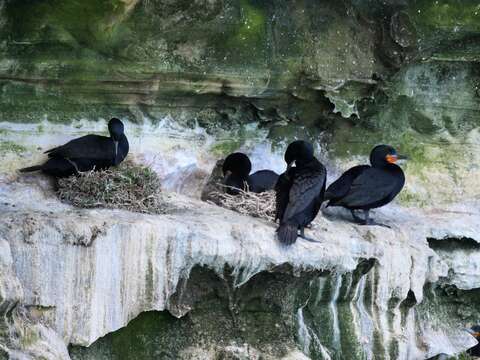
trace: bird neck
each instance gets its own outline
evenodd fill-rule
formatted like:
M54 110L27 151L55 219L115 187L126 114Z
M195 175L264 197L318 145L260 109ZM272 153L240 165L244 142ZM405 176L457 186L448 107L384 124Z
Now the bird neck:
M247 181L249 176L248 174L242 174L235 172L231 172L233 173L229 176L233 179L235 179L239 181Z
M297 168L301 168L309 166L314 163L319 161L314 157L313 158L304 160L297 160L296 163L295 162Z
M370 165L374 168L378 169L391 170L395 168L398 168L398 166L394 164L385 162L386 161L381 161L383 162L374 162Z
M124 133L118 138L117 142L116 151L114 155L114 164L117 165L121 162L123 161L127 154L129 149L129 146L128 141ZM115 141L112 137L112 141L114 141L115 143Z

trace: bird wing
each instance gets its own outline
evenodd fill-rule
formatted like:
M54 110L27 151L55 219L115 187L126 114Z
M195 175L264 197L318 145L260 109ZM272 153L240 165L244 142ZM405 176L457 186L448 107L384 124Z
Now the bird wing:
M363 171L371 167L368 165L360 165L351 168L343 173L340 177L329 186L326 191L325 198L333 200L339 199L345 196L348 192L353 182L358 176L362 174Z
M104 159L114 159L114 148L113 141L108 137L90 134L70 141L63 145L49 150L45 152L50 158L55 157L60 157L72 159L77 158Z
M326 177L326 169L322 166L313 173L310 168L308 169L303 169L306 171L300 171L296 173L289 194L288 204L283 215L282 219L284 222L298 214L311 204L312 200L319 196L324 188Z
M279 175L274 172L270 170L260 170L250 175L248 178L249 191L253 192L258 193L265 191L273 190L278 180Z
M367 206L382 200L391 194L395 189L398 183L392 175L382 170L371 167L371 168L364 170L353 182L347 194L336 203L336 205L341 205L351 207L356 207Z

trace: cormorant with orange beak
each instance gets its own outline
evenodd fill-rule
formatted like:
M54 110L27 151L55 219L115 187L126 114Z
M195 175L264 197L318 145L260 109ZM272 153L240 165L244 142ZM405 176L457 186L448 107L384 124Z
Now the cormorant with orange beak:
M324 198L329 201L327 206L340 206L350 210L355 221L361 224L368 225L381 225L374 222L369 216L369 210L383 206L391 202L402 189L405 182L405 177L401 168L395 164L398 159L406 159L405 156L397 154L397 152L392 146L386 145L378 145L371 150L370 159L371 166L367 165L356 166L348 170L338 179L328 187ZM365 218L361 218L355 214L355 210L363 210Z
M471 356L480 357L480 327L479 325L474 325L469 331L470 334L475 337L476 340L479 341L479 343L473 347L467 350L467 353Z

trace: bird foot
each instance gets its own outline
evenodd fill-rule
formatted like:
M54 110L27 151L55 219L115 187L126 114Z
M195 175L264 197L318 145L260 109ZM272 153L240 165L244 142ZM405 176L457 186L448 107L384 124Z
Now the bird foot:
M351 213L354 220L357 224L362 225L368 225L368 221L364 219L363 219L358 216L352 211Z
M381 223L379 223L373 220L369 219L368 221L362 221L364 222L360 225L377 226L385 227L391 229L391 226Z
M322 242L321 241L313 239L313 238L308 237L303 234L299 234L298 237L310 242L318 243Z

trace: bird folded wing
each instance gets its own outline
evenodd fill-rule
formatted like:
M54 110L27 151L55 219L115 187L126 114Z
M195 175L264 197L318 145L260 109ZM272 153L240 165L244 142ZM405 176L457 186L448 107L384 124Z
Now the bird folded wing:
M326 200L331 199L336 199L346 196L354 180L365 170L371 167L368 165L360 165L351 168L345 172L334 182L329 186L326 192L325 197Z
M54 157L73 158L105 159L112 159L114 156L114 145L112 140L108 137L96 135L88 135L72 140L61 146L49 150L45 152L50 158Z
M304 210L321 192L326 179L326 172L323 168L323 170L312 173L305 174L299 173L295 178L289 193L289 199L287 209L286 207L282 220L286 221Z
M366 170L354 180L350 189L346 196L341 199L336 205L346 205L350 207L354 207L367 206L384 199L395 190L396 182L394 178L390 175L381 170L374 168L370 168Z
M275 186L276 198L276 207L275 220L284 218L282 217L288 204L289 194L288 190L290 186L289 181L290 181L288 177L287 173L282 173L279 177Z

